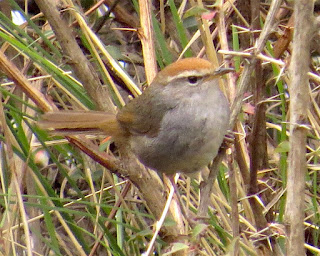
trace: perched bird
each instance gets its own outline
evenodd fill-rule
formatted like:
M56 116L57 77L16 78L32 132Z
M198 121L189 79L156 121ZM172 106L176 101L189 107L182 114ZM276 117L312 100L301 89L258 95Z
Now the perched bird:
M218 81L219 77L233 69L214 69L209 61L198 58L186 58L169 65L157 74L150 86L138 97L133 99L116 114L96 111L65 111L49 112L43 115L39 123L42 128L52 130L56 133L69 134L80 132L91 133L101 131L107 135L113 136L115 142L123 143L128 146L141 162L146 166L161 173L172 174L177 172L190 173L196 172L208 165L217 154L228 128L230 111L228 102L225 96L220 90Z

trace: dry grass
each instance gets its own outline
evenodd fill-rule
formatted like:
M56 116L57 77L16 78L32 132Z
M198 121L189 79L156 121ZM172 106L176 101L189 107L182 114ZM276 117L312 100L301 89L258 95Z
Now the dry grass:
M138 11L145 22L149 19L148 9L139 8L138 1L120 1L112 10L112 16L105 19L98 15L98 7L104 1L82 8L77 1L68 0L59 2L59 11L66 25L53 24L54 15L30 14L31 20L18 27L5 17L5 11L0 13L1 60L0 64L2 101L0 108L1 135L0 214L2 236L0 245L2 255L139 255L147 250L166 200L162 182L154 173L121 158L111 140L101 137L71 138L53 137L37 128L34 122L42 112L54 109L106 109L112 111L124 105L130 97L139 95L146 80L150 81L154 75L156 62L160 69L181 57L196 56L208 58L217 66L235 67L236 72L225 77L221 82L233 108L232 124L234 140L224 152L212 193L207 195L210 205L207 218L194 222L184 216L175 200L151 250L163 255L284 255L288 236L285 224L286 193L290 130L289 66L292 52L292 5L277 7L277 0L271 8L269 2L251 1L261 10L253 14L245 1L221 1L213 6L211 1L155 1L152 7L154 39L145 36L151 32L148 26L139 27ZM319 193L318 189L320 114L319 105L319 75L318 46L319 36L315 33L311 46L313 55L309 74L309 87L310 107L306 104L307 118L301 127L307 130L307 144L305 157L307 164L306 183L304 189L305 247L309 255L319 255ZM182 199L190 215L196 215L200 200L200 180L181 175L177 183ZM61 38L70 35L80 47L78 52ZM87 61L92 64L93 69L84 69ZM111 8L113 0L106 1ZM152 56L154 43L156 55ZM17 8L11 0L12 7L7 8Z

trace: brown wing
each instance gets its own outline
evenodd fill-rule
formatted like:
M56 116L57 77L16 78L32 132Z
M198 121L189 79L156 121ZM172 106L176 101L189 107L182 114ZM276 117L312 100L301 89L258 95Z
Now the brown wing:
M130 101L117 115L117 119L122 127L129 133L132 135L142 135L144 134L150 137L156 136L160 128L161 121L166 110L167 106L163 102L159 93L156 98L152 96L157 93L154 87L151 86L144 91L142 95Z

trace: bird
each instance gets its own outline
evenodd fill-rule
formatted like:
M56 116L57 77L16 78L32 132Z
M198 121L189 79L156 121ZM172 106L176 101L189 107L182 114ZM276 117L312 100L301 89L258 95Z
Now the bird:
M141 95L131 100L115 114L102 111L56 111L44 113L38 123L40 128L48 130L55 134L67 135L81 133L95 133L100 132L112 136L115 142L124 144L132 151L142 164L160 173L171 175L179 172L189 174L197 172L208 165L217 154L229 127L230 111L229 102L219 87L219 78L223 75L234 70L229 68L214 68L210 61L200 58L191 57L179 60L169 65L159 72L150 85L145 89Z

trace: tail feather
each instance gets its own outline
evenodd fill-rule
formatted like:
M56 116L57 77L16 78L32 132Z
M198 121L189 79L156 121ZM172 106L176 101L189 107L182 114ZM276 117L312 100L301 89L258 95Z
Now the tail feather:
M56 112L49 112L44 114L38 122L39 127L43 129L49 130L52 134L70 135L75 134L100 134L102 133L113 136L118 134L122 132L122 130L118 123L114 114L109 114L105 112L93 111L58 111Z

